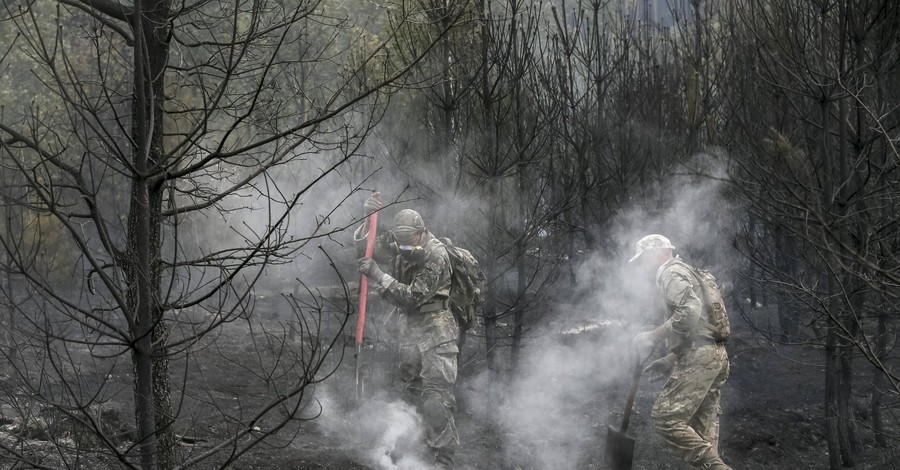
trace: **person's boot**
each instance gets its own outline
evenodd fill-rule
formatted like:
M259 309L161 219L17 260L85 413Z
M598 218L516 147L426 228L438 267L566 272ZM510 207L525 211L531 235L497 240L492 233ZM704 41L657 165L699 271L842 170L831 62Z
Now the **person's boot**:
M733 470L731 467L724 463L718 454L714 449L710 449L702 458L698 459L700 462L693 465L696 468L704 470Z
M694 467L703 470L734 470L722 461L720 457L715 456L715 458L704 462Z
M695 468L706 470L733 470L732 468L723 462L720 458L716 458L715 460L706 462Z
M434 449L434 470L452 470L454 467L454 453L452 450L442 449Z

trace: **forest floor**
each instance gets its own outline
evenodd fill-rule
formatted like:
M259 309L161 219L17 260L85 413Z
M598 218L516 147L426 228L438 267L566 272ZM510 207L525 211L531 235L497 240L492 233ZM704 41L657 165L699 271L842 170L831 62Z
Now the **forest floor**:
M783 346L763 339L737 318L733 339L728 346L732 368L731 376L723 390L720 447L723 458L737 470L787 469L796 470L819 470L828 468L828 451L825 434L823 350L809 346ZM543 463L536 449L507 431L484 406L467 406L462 402L457 417L461 446L457 454L457 468L477 470L556 470L563 467L578 470L606 469L603 456L608 424L619 423L628 381L627 377L610 382L601 392L581 396L582 402L572 404L584 411L580 418L590 431L565 444L565 452L577 454L576 462L557 467ZM353 443L353 421L362 415L346 406L343 426L323 426L315 421L304 422L293 440L276 449L258 448L234 465L234 469L422 469L417 464L377 463L361 442ZM649 411L661 384L642 383L636 400L628 434L636 439L633 469L639 470L688 469L688 465L676 461L652 430ZM880 448L876 446L868 413L872 369L860 359L857 369L855 404L860 432L865 449L854 468L878 470L900 468L900 453L896 447ZM347 376L353 375L353 359L348 355L335 376L339 387L353 387ZM756 312L754 321L770 321L765 316L773 313L764 309ZM894 447L898 444L895 421L888 420ZM378 373L389 374L383 367Z
M794 470L819 470L828 468L828 451L825 434L823 350L810 346L786 346L767 341L738 318L733 318L734 334L728 345L732 374L723 389L720 450L725 460L737 470L787 469ZM599 363L591 370L563 370L574 383L555 382L537 373L525 389L537 390L537 400L523 406L538 408L551 399L563 403L536 411L547 414L537 419L534 433L518 432L507 411L516 406L514 393L486 397L461 392L457 422L461 443L457 456L458 470L600 470L608 468L603 458L608 426L618 425L628 387L629 375L611 372L605 381L598 379L608 364ZM329 352L334 374L310 390L314 411L308 420L291 421L282 431L227 466L237 470L289 469L380 470L414 470L427 468L414 458L396 461L387 456L402 446L404 431L395 433L382 424L387 414L404 414L395 386L365 396L363 405L350 398L355 387L355 362L351 346ZM219 414L194 414L191 430L197 444L183 445L185 453L201 453L229 437L229 429L220 422L222 414L235 416L272 398L263 391L249 390L232 360L224 358L220 351L253 351L249 344L255 333L248 330L247 324L227 324L214 347L196 352L194 362L203 365L203 381L194 380L200 394L241 398L215 401ZM864 449L854 468L877 470L900 468L898 421L887 418L890 447L876 447L868 411L873 370L860 358L856 367L855 409ZM661 383L641 383L627 435L635 438L634 470L689 469L688 465L676 461L652 430L649 411ZM460 388L477 389L471 385L482 380L485 364L475 348L475 356L463 352L465 365L460 380ZM391 353L383 353L378 363L363 364L369 381L389 384L395 380ZM602 348L603 335L585 335L580 345L568 349L570 359ZM754 321L770 321L771 310L753 310ZM575 431L560 433L555 428L571 425ZM117 366L127 378L127 361ZM551 465L550 453L562 463ZM557 367L565 369L565 358ZM553 416L557 409L565 415ZM183 404L189 411L190 399ZM409 422L415 427L415 415Z

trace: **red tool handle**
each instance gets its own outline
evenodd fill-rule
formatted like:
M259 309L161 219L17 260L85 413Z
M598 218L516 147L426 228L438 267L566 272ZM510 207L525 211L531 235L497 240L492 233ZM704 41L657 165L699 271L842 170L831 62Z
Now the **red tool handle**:
M357 346L361 345L363 337L367 299L368 283L368 278L364 273L361 277L359 296L359 314L355 338ZM373 212L369 217L369 228L367 238L367 243L365 253L365 257L373 257L376 238L377 216L377 212Z

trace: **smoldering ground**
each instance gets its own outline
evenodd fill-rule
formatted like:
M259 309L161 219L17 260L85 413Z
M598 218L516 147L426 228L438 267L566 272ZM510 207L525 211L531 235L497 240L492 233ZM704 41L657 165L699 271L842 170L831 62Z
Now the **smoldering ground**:
M315 421L324 434L334 437L347 452L355 456L355 459L371 468L382 470L416 470L430 467L430 461L426 457L426 450L423 444L424 440L422 418L411 405L398 398L382 392L356 402L343 391L330 388L317 390L317 396L322 406L322 415Z

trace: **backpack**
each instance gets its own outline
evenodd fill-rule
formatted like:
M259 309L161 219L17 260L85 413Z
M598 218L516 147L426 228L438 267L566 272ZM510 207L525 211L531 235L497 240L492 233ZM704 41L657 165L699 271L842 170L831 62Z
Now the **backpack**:
M486 278L476 258L466 249L456 246L447 238L438 239L446 248L449 255L451 268L450 307L459 324L461 330L465 331L475 326L477 319L477 308L485 301L485 294Z
M722 292L722 287L717 282L714 276L707 270L694 267L681 262L693 275L698 280L700 284L703 297L703 311L706 315L706 319L701 317L698 321L699 325L709 330L716 341L725 342L730 338L730 324Z

